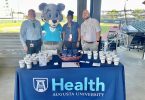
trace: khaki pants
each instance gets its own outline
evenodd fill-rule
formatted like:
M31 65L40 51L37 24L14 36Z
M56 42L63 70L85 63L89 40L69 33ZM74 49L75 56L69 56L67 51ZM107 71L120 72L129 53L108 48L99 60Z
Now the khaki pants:
M82 47L83 51L89 51L87 50L94 51L98 51L98 46L96 42L92 43L88 43L83 41L80 43L82 43Z
M62 47L62 42L44 42L43 44L44 50L56 50L61 51Z

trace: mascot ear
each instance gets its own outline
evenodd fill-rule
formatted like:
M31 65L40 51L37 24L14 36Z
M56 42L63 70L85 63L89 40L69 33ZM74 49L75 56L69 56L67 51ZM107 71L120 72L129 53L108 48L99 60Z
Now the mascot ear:
M45 10L44 9L47 5L47 3L41 3L39 6L39 10L41 11Z
M57 6L59 11L63 11L65 9L65 5L61 3L60 2Z

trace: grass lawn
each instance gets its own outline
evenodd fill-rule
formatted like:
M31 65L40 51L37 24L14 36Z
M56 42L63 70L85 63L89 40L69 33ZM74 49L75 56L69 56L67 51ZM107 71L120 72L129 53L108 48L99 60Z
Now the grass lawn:
M102 28L101 34L104 34L108 32L110 27L110 25L103 23L99 24L101 25L101 30Z
M0 21L0 33L18 33L20 29L21 23L23 22L13 22L11 21L7 22L9 21L3 22Z
M15 22L9 21L0 21L0 33L19 33L20 28L22 21ZM113 26L115 24L101 23L101 27L102 31L101 34L107 33L109 30L110 26ZM62 26L65 22L61 22Z

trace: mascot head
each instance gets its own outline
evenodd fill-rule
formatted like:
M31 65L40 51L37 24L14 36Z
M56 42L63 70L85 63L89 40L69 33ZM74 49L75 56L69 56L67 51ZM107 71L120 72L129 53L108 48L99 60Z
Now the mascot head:
M60 3L56 5L57 4L52 4L42 3L39 5L39 9L42 13L42 17L41 15L43 21L48 22L49 23L51 27L55 28L59 23L59 22L63 20L63 16L61 12L65 9L65 5Z

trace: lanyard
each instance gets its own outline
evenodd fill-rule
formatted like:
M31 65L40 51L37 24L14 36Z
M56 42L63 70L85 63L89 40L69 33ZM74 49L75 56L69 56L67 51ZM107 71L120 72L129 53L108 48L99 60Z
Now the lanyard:
M72 29L72 24L69 25L71 26L68 25L70 33L69 35L69 37L70 35L73 40Z
M32 37L34 37L35 33L36 24L34 19L33 21L32 19L32 27L33 25L32 33ZM31 42L32 44L32 39Z

